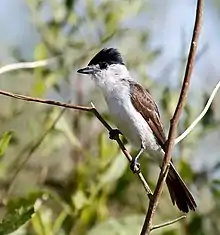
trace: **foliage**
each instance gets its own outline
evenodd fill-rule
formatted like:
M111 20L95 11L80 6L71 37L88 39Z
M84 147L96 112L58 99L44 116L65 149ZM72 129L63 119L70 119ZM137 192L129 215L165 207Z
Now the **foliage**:
M29 221L34 213L34 204L37 199L40 200L40 195L39 193L37 194L33 194L29 195L25 198L17 198L13 200L8 201L6 206L7 210L7 212L4 217L4 218L0 224L0 234L8 234L14 231L19 228L28 221Z

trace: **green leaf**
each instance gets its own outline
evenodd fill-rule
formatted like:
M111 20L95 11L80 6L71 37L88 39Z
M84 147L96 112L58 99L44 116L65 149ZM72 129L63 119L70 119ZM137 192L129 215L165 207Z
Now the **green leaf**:
M33 206L38 198L41 198L43 194L40 192L33 192L35 193L31 193L26 197L18 197L14 199L9 200L7 204L7 210L10 212L12 212L18 209L19 208L26 208L30 207L29 208Z
M1 138L0 141L0 158L3 154L4 155L5 152L9 144L11 137L12 133L10 132L5 132Z
M23 208L21 211L20 209L13 211L15 212L10 212L6 214L6 215L0 224L0 235L3 235L11 233L16 230L21 226L27 222L31 217L34 212L34 207L30 207L32 208Z
M2 221L0 224L0 235L3 235L11 233L16 230L24 224L30 220L35 211L34 208L35 203L38 198L41 197L42 193L33 193L28 196L29 197L23 198L19 198L13 199L8 201L6 208L7 208L7 212Z
M10 208L4 217L1 223L0 224L0 235L3 235L11 233L16 230L24 224L31 219L31 217L34 213L34 207L33 205L29 206L20 204L19 206L15 207L13 205L14 209Z

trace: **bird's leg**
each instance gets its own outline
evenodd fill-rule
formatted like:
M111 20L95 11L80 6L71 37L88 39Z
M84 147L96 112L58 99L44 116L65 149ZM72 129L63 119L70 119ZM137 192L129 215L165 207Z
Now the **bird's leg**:
M109 138L112 140L116 140L120 133L121 134L122 134L119 129L111 129L113 130L109 131Z
M130 165L130 169L134 172L132 173L136 173L140 171L140 162L139 164L138 159L142 153L143 153L144 149L142 146L140 150L138 153L132 160Z

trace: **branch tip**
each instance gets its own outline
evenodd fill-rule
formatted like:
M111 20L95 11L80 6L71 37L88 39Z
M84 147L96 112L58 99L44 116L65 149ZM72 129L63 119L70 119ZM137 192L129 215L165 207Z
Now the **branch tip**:
M186 218L186 215L183 215L175 219L161 224L153 226L150 230L151 231L164 227L171 225L177 222Z

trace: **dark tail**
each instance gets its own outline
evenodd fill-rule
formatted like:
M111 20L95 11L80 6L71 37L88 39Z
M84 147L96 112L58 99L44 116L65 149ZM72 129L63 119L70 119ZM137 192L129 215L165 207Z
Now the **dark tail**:
M195 210L197 206L195 201L192 195L187 187L176 170L175 169L172 163L171 162L170 167L166 181L171 198L173 205L175 205L176 204L180 211L187 213L191 210L195 211Z

